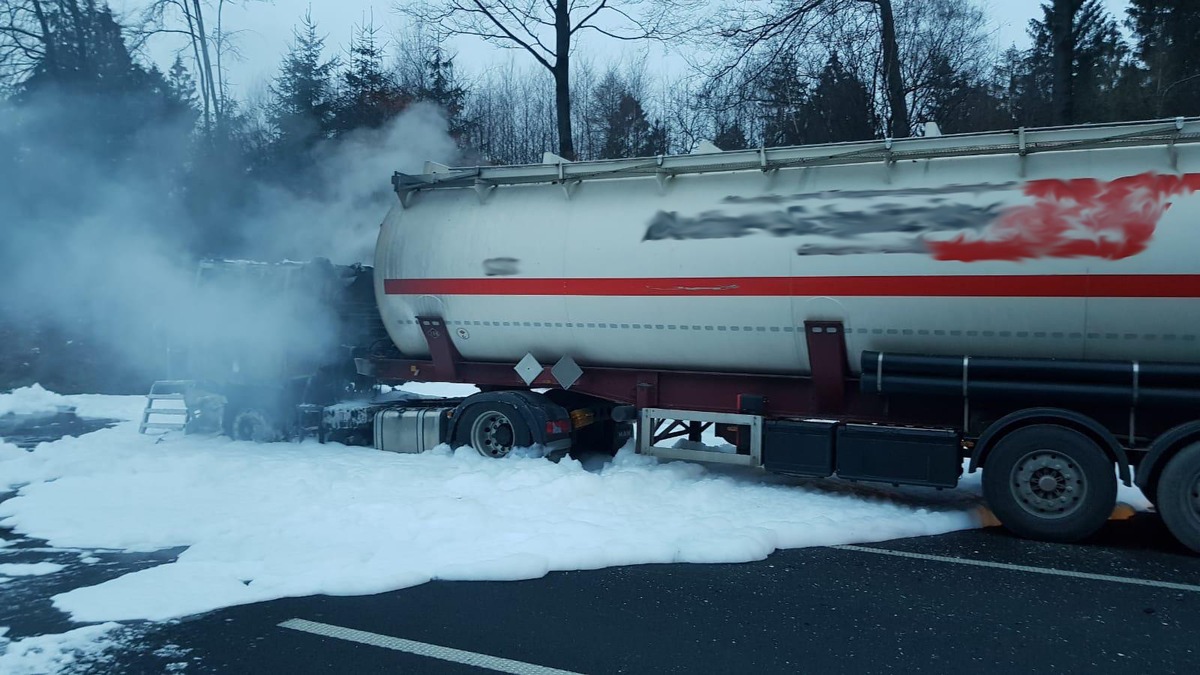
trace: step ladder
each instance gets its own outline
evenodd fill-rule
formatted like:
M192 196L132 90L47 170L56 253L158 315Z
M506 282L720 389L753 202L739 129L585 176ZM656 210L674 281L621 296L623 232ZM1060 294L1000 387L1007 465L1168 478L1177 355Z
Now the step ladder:
M191 417L186 401L189 394L195 383L189 380L164 380L154 382L147 396L146 404L139 427L139 433L144 433L148 430L184 430ZM177 404L156 405L156 401L179 401ZM161 417L172 421L157 421Z

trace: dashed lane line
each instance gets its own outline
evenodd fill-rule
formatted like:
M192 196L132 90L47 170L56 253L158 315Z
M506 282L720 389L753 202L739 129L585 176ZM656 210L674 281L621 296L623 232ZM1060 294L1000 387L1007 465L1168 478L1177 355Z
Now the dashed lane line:
M578 673L432 644L426 643L302 619L294 618L277 625L281 627L337 639L384 648L515 675L581 675Z
M1031 573L1142 586L1146 586L1174 590L1200 593L1200 585L1185 584L1179 583L1064 570L969 559L909 552L853 545L838 545L829 548L913 559L932 561Z

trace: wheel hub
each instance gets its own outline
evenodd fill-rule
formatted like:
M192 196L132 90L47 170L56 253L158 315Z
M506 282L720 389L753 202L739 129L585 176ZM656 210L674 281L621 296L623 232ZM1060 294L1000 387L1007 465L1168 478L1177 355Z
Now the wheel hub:
M1087 485L1082 470L1067 457L1051 450L1038 450L1028 454L1015 464L1012 476L1012 484L1020 505L1027 511L1041 517L1063 517L1075 512L1083 503L1087 490Z
M1059 487L1059 478L1052 475L1042 475L1038 480L1037 488L1039 492L1048 494L1056 491Z
M515 441L515 433L511 423L506 416L498 412L488 412L477 418L472 426L471 438L473 446L482 454L492 457L504 457L510 452Z
M1198 475L1191 487L1191 498L1190 500L1192 511L1200 517L1200 475Z

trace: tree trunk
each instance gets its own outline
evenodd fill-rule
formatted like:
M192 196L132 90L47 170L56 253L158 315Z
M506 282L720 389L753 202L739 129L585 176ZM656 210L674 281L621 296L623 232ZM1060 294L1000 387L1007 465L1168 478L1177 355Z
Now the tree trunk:
M1081 3L1081 0L1053 0L1049 28L1051 33L1052 47L1052 105L1053 123L1057 125L1071 124L1073 120L1073 83L1074 43L1073 28L1075 15Z
M216 88L213 78L213 73L205 30L199 0L192 0L196 24L196 32L199 42L203 61L204 75L202 79L206 81L206 85L212 100L213 109L219 128L221 117L220 102L217 97Z
M34 0L32 4L42 33L42 38L45 50L43 62L43 67L48 71L53 72L57 72L59 65L55 41L57 37L52 34L48 19L39 0Z
M888 133L891 138L906 138L911 134L903 82L891 0L876 0L880 11L881 25L881 48L883 56L883 69L888 102L891 114Z
M224 122L224 105L227 100L226 84L222 61L226 47L225 43L226 37L223 31L223 8L226 0L219 0L217 11L216 38L216 80L218 99L218 122ZM225 129L218 129L219 133L224 133Z
M89 62L88 45L88 39L89 27L84 25L84 19L80 8L76 0L71 0L65 3L72 18L73 35L69 37L69 43L60 40L60 46L70 44L69 50L74 51L74 63L69 65L60 63L69 67L79 67L83 64ZM95 17L93 12L89 17ZM60 35L63 31L60 26Z
M552 71L555 82L555 92L559 156L572 161L576 159L572 132L570 86L569 76L571 29L570 5L568 0L557 0L555 5L556 59Z
M211 139L211 128L212 124L211 111L211 104L209 92L201 66L202 60L200 55L199 44L190 7L185 1L181 7L187 23L188 33L193 51L193 57L195 61L202 104L202 115L205 137Z

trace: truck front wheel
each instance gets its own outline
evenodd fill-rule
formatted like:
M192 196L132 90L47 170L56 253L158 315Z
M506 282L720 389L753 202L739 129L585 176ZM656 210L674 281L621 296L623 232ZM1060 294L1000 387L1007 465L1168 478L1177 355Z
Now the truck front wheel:
M262 443L279 441L282 436L277 426L272 420L270 416L263 411L256 409L246 409L238 413L232 424L232 437L238 440Z
M1011 531L1023 537L1048 541L1070 542L1086 538L1100 529L1112 513L1116 498L1116 481L1113 463L1093 440L1076 430L1052 424L1038 424L1015 430L1001 438L986 459L983 477L984 494L989 505L1002 524Z
M481 403L470 407L458 426L455 438L455 445L469 445L485 456L497 458L505 457L516 447L528 447L532 445L532 434L516 410L503 404L491 403Z
M1200 444L1194 444L1185 448L1169 461L1164 468L1158 483L1156 506L1168 528L1179 541L1194 551L1200 552Z

